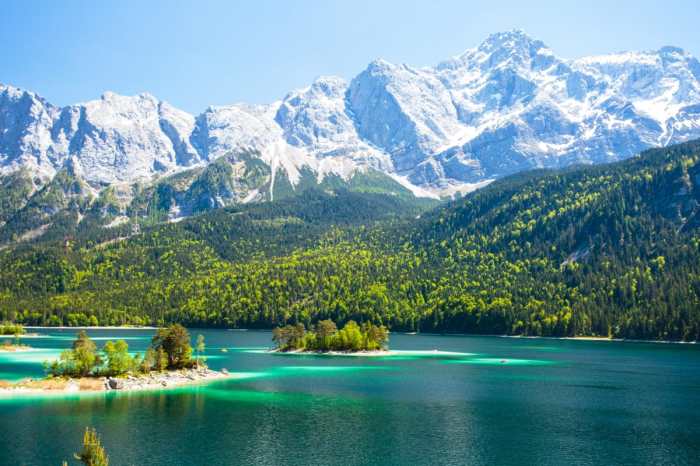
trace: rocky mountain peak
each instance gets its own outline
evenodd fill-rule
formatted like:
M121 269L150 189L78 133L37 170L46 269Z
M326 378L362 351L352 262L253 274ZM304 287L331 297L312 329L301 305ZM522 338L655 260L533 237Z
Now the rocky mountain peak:
M543 42L518 29L493 34L477 46L432 68L416 68L376 59L349 82L334 76L321 76L307 87L291 92L274 104L214 106L194 116L149 94L126 96L106 91L100 99L60 108L52 105L34 93L0 84L0 174L23 168L43 178L50 178L72 158L80 165L83 179L97 188L116 183L146 182L208 163L242 149L268 167L271 179L280 170L295 187L302 172L315 173L317 181L334 174L346 179L358 170L377 169L417 192L448 196L475 188L492 179L529 168L609 161L634 154L652 145L665 145L700 136L700 63L685 50L668 46L652 52L627 52L569 60L558 58Z

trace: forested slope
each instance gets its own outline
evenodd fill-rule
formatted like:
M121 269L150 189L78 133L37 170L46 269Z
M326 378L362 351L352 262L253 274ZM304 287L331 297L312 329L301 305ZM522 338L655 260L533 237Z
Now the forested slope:
M312 191L277 202L218 210L174 224L157 225L131 237L124 231L105 237L102 228L88 228L68 240L47 241L4 249L0 254L0 317L36 324L155 324L176 321L195 326L269 327L280 323L330 318L337 322L369 320L402 330L541 335L607 335L632 338L695 340L700 336L700 220L697 215L700 204L700 143L693 142L647 152L629 160L611 165L531 172L502 179L483 189L418 216L421 207L390 195Z

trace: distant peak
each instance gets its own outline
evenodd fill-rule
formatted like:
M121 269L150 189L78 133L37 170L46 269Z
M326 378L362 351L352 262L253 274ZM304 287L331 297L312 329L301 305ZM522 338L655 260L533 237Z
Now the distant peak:
M29 92L17 87L9 84L0 83L0 91L6 91L11 94L12 94L18 95Z
M321 75L314 80L314 84L324 84L339 85L343 85L346 83L344 79L340 77L331 75Z
M689 53L688 53L683 49L679 47L673 46L663 46L658 50L658 54L662 57L666 59L678 59L683 60L691 57Z
M336 95L342 93L347 86L346 82L343 78L335 76L319 76L313 81L311 88L315 90L315 91L319 91L328 96Z
M145 92L132 96L128 96L119 94L112 91L106 91L102 94L101 99L105 101L128 100L145 100L153 102L158 102L158 99L150 93Z
M686 54L685 50L679 47L667 45L668 46L664 46L659 49L659 53L666 54L679 54L683 55Z
M390 69L394 67L394 65L386 60L382 58L377 58L372 61L368 66L368 70L373 71L382 71Z
M53 105L44 98L34 92L18 87L14 86L10 84L0 83L0 92L5 93L12 99L30 99L38 102L48 107L53 107Z
M472 66L477 65L483 69L494 68L506 64L518 67L535 68L544 69L559 61L550 49L541 41L533 38L520 29L513 30L491 34L477 47L468 49L461 54L438 64L436 69L456 69L465 66Z
M491 34L487 38L479 47L480 50L488 52L503 48L509 49L536 48L534 49L545 48L547 47L542 41L534 39L530 36L520 29L513 29L513 30Z

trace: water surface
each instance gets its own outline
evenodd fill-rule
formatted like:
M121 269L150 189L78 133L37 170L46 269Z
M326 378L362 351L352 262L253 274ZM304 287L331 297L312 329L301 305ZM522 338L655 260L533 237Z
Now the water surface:
M94 426L100 432L113 465L306 465L485 465L560 464L671 465L700 464L700 347L684 345L452 336L392 335L391 345L399 354L372 358L267 354L271 333L250 331L194 330L205 335L210 366L242 373L238 379L164 391L80 395L0 396L0 465L58 465L78 449L85 426ZM54 357L71 344L75 330L40 330L46 337L25 339L36 351L21 353L0 353L0 378L13 380L42 375L42 360ZM88 332L101 343L110 338L126 338L132 350L142 351L148 345L152 330L95 330Z

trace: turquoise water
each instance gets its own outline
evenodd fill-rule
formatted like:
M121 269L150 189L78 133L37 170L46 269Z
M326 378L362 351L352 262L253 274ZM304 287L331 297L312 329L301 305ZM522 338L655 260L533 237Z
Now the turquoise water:
M391 345L399 354L372 358L364 357L266 354L270 332L196 331L206 336L210 367L238 372L241 377L207 385L155 392L18 397L0 395L0 465L58 465L78 449L85 426L94 426L100 432L113 465L526 465L673 465L700 464L700 349L695 345L679 345L451 336L392 335ZM41 363L70 345L74 330L40 330L48 336L24 341L39 350L25 353L0 353L0 378L15 379L42 375ZM127 338L131 349L141 350L148 346L151 330L103 330L90 332L96 339Z

